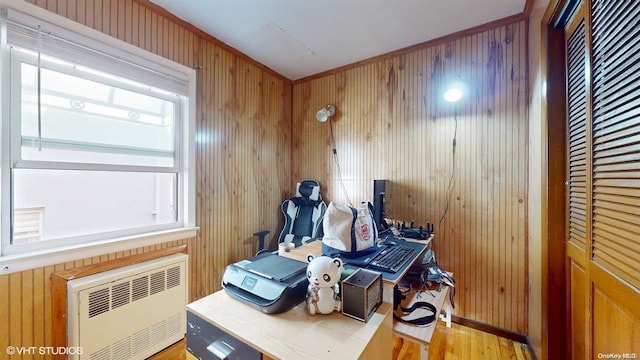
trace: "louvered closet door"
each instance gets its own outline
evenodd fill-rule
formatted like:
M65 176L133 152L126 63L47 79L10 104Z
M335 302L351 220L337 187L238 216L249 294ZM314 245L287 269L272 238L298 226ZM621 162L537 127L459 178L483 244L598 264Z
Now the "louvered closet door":
M588 292L587 269L588 263L587 246L589 239L588 223L590 214L588 192L591 180L588 174L587 150L591 143L587 125L587 98L588 94L587 77L587 55L584 7L580 7L565 29L566 41L567 91L567 192L568 198L567 227L567 297L569 318L570 350L572 359L587 359L586 347L588 328L587 314Z
M565 27L567 84L567 243L567 307L569 315L570 353L572 359L593 359L606 358L612 354L621 358L640 358L640 1L604 0L583 1Z
M594 211L593 260L628 282L636 288L640 288L640 203L640 20L640 3L636 1L618 1L616 6L610 6L606 0L594 3L593 20L594 44L593 126L594 198Z
M628 353L640 358L640 1L616 0L597 0L591 4L592 40L592 134L593 142L592 153L593 163L592 210L593 211L590 272L592 331L591 337L594 359L600 354L617 353Z

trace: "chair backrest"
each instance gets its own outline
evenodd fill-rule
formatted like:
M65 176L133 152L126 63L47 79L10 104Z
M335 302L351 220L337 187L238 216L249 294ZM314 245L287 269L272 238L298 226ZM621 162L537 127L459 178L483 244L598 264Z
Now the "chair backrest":
M281 207L285 219L285 223L279 237L278 242L291 242L298 246L312 239L318 238L322 236L322 222L326 209L326 205L322 199L320 192L320 184L315 180L303 180L297 184L296 194L294 197L284 201Z

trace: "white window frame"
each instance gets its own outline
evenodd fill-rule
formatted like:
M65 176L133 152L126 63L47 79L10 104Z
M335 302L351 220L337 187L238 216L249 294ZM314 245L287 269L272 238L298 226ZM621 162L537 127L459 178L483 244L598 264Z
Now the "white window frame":
M11 19L15 17L21 19L36 19L54 27L64 35L68 35L68 39L106 54L111 54L126 61L132 61L144 67L152 69L160 68L183 78L186 83L186 90L177 107L182 121L175 124L175 130L181 141L180 146L175 148L176 158L174 162L178 175L177 205L178 221L170 226L164 227L154 227L134 233L118 232L83 237L70 241L65 239L45 241L22 247L11 244L11 190L10 177L12 167L43 168L52 168L47 162L26 161L13 157L20 148L12 148L10 137L11 125L11 77L6 75L12 58L6 45L1 49L0 66L3 75L0 79L0 114L2 118L0 134L2 141L0 149L1 168L0 185L0 220L1 224L0 259L0 275L118 251L122 251L164 242L194 237L197 230L195 223L195 144L194 140L195 128L196 71L192 69L114 38L28 3L16 0L0 0L0 10ZM55 165L57 169L95 169L106 170L111 166L87 164L66 163L61 165ZM126 170L129 166L120 165L111 167L114 170ZM157 172L173 172L170 168L157 167ZM6 31L1 31L0 41L6 43Z

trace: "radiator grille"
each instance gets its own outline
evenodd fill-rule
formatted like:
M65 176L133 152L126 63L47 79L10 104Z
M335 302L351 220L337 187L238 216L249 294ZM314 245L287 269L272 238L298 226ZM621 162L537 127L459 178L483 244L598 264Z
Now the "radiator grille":
M181 277L180 266L170 268L164 271L154 273L150 276L145 276L111 286L111 288L105 288L89 293L89 300L90 304L88 310L89 317L96 316L108 311L125 305L129 303L164 291L181 285Z
M175 267L167 269L167 289L172 288L180 285L180 268L178 267Z
M114 360L144 359L183 338L186 331L186 283L187 255L177 254L159 259L73 280L68 282L68 322L68 346L83 347L83 353L69 359Z
M165 337L165 322L164 320L155 324L150 327L150 344L153 345L161 342Z
M151 274L151 295L156 294L160 292L165 290L165 272L163 271L164 272L159 272Z
M179 315L181 314L177 314L167 319L166 335L168 336L168 337L179 333L181 329L182 325L183 317Z
M132 280L132 301L139 300L148 296L149 292L149 276L144 276L139 278Z
M131 291L130 290L131 284L128 282L120 284L112 286L112 304L111 308L114 309L127 304L130 302L130 295Z
M89 356L89 360L109 360L111 359L110 352L110 347L106 347L97 351Z
M126 337L115 343L112 347L112 359L116 360L125 359L130 359L131 357L130 341L131 341L130 337Z
M101 314L109 311L109 289L105 288L96 291L89 294L89 302L88 315L90 318Z
M137 333L132 336L131 348L133 354L137 354L149 348L150 343L149 338L149 329L143 329Z

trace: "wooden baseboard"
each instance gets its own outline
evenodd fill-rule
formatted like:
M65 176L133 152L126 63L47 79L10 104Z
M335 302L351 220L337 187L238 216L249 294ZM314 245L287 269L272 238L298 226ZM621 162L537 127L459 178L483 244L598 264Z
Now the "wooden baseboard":
M525 335L509 330L505 329L492 325L484 323L474 320L462 317L452 314L452 322L465 326L469 327L514 341L526 344L531 347L529 338Z
M537 356L533 346L529 337L523 334L522 334L481 322L474 320L458 316L452 314L452 322L462 325L466 326L498 336L503 337L516 342L522 343L527 345L530 351L531 356L533 360L537 360Z

